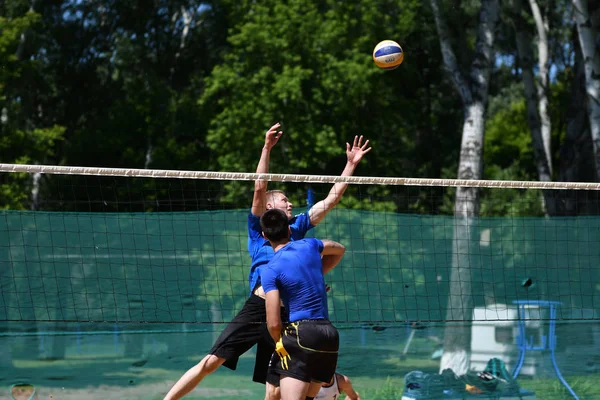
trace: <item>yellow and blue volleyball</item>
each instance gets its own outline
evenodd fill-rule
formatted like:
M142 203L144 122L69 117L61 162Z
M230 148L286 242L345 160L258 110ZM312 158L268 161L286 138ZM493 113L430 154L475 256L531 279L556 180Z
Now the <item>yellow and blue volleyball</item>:
M374 49L373 54L373 59L375 63L379 68L387 70L392 70L398 67L403 61L404 55L403 51L401 47L397 42L390 40L384 40L377 44Z

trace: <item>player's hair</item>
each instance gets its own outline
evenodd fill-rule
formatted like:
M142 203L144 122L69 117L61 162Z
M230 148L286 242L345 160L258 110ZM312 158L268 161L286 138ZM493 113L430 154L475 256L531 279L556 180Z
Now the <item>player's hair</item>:
M265 236L269 241L280 242L289 238L289 220L285 212L279 209L270 209L264 213L260 219L261 228Z
M281 190L271 190L266 192L266 199L267 203L273 203L274 201L274 196L277 194L281 194L285 195L285 192Z

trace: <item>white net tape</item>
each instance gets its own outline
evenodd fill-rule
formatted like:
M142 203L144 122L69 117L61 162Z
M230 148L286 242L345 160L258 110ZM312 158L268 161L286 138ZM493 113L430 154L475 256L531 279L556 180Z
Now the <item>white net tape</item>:
M386 177L336 176L320 175L266 174L235 172L168 170L134 169L94 167L60 166L16 164L0 164L0 172L56 174L67 175L112 176L195 179L253 181L259 179L282 182L322 183L375 184L386 185L448 187L514 188L519 189L591 190L600 190L600 183L590 182L557 182L523 181L481 180L445 179Z

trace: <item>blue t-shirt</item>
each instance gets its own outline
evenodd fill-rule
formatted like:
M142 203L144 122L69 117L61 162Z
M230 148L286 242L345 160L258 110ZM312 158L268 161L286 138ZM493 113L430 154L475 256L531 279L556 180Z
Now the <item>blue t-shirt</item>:
M269 262L275 253L270 244L262 235L262 230L260 224L260 218L250 213L248 217L248 251L251 257L251 267L249 277L250 290L251 292L259 281L260 283L261 266ZM296 240L303 239L309 229L313 228L307 211L306 213L302 213L293 217L290 221L291 235L291 240Z
M277 252L266 266L262 268L261 275L262 283L265 293L278 289L285 308L289 311L290 322L306 319L329 319L328 312L325 281L323 276L321 256L323 249L323 243L319 239L310 238L290 242Z

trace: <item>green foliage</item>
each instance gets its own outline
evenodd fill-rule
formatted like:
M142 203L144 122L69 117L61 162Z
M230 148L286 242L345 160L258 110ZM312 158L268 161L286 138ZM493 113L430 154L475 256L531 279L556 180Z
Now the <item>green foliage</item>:
M2 205L2 209L11 209L16 210L25 208L25 204L27 203L29 197L29 193L23 189L27 187L30 180L28 174L22 173L16 174L16 173L2 179L2 185L0 185L0 202Z
M349 111L348 106L357 109L369 87L370 77L377 73L369 57L371 42L364 36L358 38L348 32L357 32L359 21L351 7L340 6L336 13L328 3L328 12L322 12L316 2L293 1L285 5L278 2L255 4L230 36L233 51L226 56L224 62L213 71L200 104L206 105L214 101L223 107L213 122L208 139L211 149L219 154L219 165L227 170L240 170L252 164L241 151L249 147L259 149L264 139L261 133L274 122L281 121L286 132L280 151L273 156L273 165L287 165L287 172L322 169L327 165L322 161L343 154L343 144L356 133L337 125L340 110ZM312 151L308 158L303 156L308 147ZM273 23L273 18L287 22L285 24ZM249 153L254 162L256 155ZM249 143L244 137L252 138Z
M231 50L212 72L200 102L202 109L213 116L207 140L220 169L234 171L254 170L266 129L275 122L283 123L284 135L271 157L271 170L283 173L339 174L344 162L344 146L357 134L362 134L371 140L374 150L361 164L359 171L369 171L371 175L407 175L415 172L428 173L431 169L428 152L439 139L434 132L438 116L432 108L447 100L442 94L413 82L430 71L422 66L432 62L431 57L421 57L420 51L433 51L439 47L430 25L423 29L421 18L426 19L428 11L420 1L406 1L400 6L394 2L363 1L359 3L320 2L295 0L285 4L275 1L231 6L238 22L230 31ZM377 70L371 59L372 47L383 38L392 38L405 45L408 62L393 73ZM237 195L249 196L248 188L244 191L230 190ZM439 107L442 120L448 107Z
M397 208L397 204L390 200L385 200L386 198L390 199L391 190L385 188L383 191L379 191L373 188L364 193L352 190L348 191L344 196L337 207L343 208L368 210L383 212L394 212ZM376 199L369 195L368 192L374 193L377 197ZM354 196L353 193L357 193Z
M481 189L481 195L480 216L539 216L543 215L542 202L542 196L540 190L520 189ZM498 180L514 180L514 177L521 172L516 165L513 164L506 168L502 168L498 166L494 166L490 168Z
M499 93L490 99L484 145L484 174L483 179L496 180L520 180L524 181L537 180L530 130L527 122L526 105L523 95L523 87L521 83L517 83L501 89ZM480 189L480 216L500 216L505 215L522 216L543 215L541 191L531 190L507 189ZM444 212L449 214L453 213L455 189L450 188L446 194L442 208ZM456 169L450 168L445 171L443 176L448 178L455 177Z
M531 134L527 121L525 100L522 96L516 97L512 96L512 101L505 101L504 107L490 107L493 113L487 121L486 128L484 163L484 179L499 180L536 180L537 178L531 141ZM502 215L527 216L542 214L541 201L541 195L539 191L531 190L507 189L489 189L481 191L481 216ZM515 89L522 91L522 85L519 84L502 91L495 100L511 98L510 92L515 93Z
M200 2L195 0L159 0L149 4L107 1L83 2L63 0L31 3L24 0L7 0L0 5L0 100L3 161L140 168L254 171L266 128L275 122L282 122L285 134L272 154L271 171L279 173L339 175L345 162L344 147L357 133L369 138L374 150L362 161L356 175L456 178L462 120L461 104L443 66L436 28L427 2L415 0L391 1L362 0L358 2L289 0ZM510 3L503 3L503 19L496 40L499 59L492 74L485 148L484 179L536 179L518 66L515 61L514 30ZM564 140L573 71L571 25L564 22L570 8L568 2L557 2L549 9L543 0L540 4L550 18L553 63L558 73L550 92L555 174L560 164L559 150ZM452 213L452 189L411 193L408 189L377 187L361 188L350 186L340 207L423 213ZM458 2L442 1L449 22L452 44L463 72L471 65L480 4L478 0ZM373 46L382 39L396 39L405 49L404 65L392 72L377 69L371 59ZM212 200L224 207L233 207L250 200L252 184L207 182ZM506 204L525 195L527 203L539 194L504 191L499 195L482 191L482 211L486 216L514 212ZM63 134L49 146L22 137L60 126ZM148 182L136 181L129 190L147 192L157 200L169 194ZM290 193L300 205L306 197L305 187L297 186ZM14 204L21 204L27 195L14 193ZM530 14L526 11L529 33L535 33ZM524 208L519 214L538 213L537 208ZM44 196L60 196L47 186ZM583 181L588 168L580 168Z
M22 35L30 28L34 26L39 20L39 14L32 12L27 12L24 16L15 18L7 18L0 15L0 102L7 100L4 91L8 80L17 78L21 75L21 71L24 65L19 62L17 51Z
M65 128L60 126L55 125L54 127L34 129L31 131L17 130L11 135L0 138L0 153L3 159L12 163L26 164L33 163L55 154L55 148L58 142L64 140ZM13 159L10 158L12 154L17 154L19 158Z
M526 108L525 99L521 97L513 101L507 101L505 107L498 110L488 118L486 126L486 133L484 146L485 150L484 163L486 167L484 174L488 179L499 179L494 177L495 170L506 168L517 163L518 173L513 179L528 178L535 176L535 167L531 142L531 133L527 124ZM505 95L501 92L500 96Z
M50 128L38 129L31 131L18 130L10 134L6 135L0 138L0 154L3 160L10 163L23 164L39 163L54 155L56 145L64 139L65 127L54 126ZM3 209L20 209L27 208L32 187L31 177L28 174L21 173L17 174L3 174L0 179L2 188L0 191L0 203ZM17 158L11 160L11 155L17 155Z

